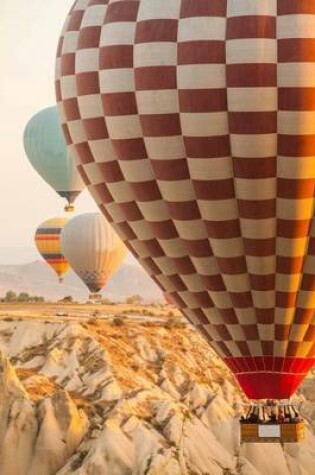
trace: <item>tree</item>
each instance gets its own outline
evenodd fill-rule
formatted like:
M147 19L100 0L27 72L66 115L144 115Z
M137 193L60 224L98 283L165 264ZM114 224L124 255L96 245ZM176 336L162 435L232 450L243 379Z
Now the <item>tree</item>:
M5 301L7 302L11 302L16 301L17 297L17 294L14 292L10 290L6 292Z
M14 291L10 290L8 292L7 290L5 297L1 298L0 302L9 303L13 302L26 303L32 302L34 303L41 302L45 302L45 301L44 297L40 296L34 296L30 295L26 292L21 292L17 295Z
M70 296L66 296L60 300L60 302L67 303L73 303L73 297L69 295Z
M137 295L133 295L127 298L126 299L126 304L131 305L139 305L141 304L143 300L141 296Z
M46 301L45 300L44 297L40 296L31 296L29 299L29 301L37 303L41 303Z
M28 293L24 292L22 292L18 295L17 300L20 302L28 302L31 298Z

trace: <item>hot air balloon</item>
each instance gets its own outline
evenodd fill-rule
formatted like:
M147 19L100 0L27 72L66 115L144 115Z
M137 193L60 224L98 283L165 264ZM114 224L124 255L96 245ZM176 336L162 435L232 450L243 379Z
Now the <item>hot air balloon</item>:
M315 229L314 206L315 166L315 2L299 0L267 0L262 2L249 0L171 0L158 2L141 0L129 1L76 2L68 16L59 44L56 69L56 90L63 130L71 152L77 156L79 170L101 210L134 255L164 291L168 292L187 317L205 337L233 372L247 396L253 399L284 399L290 397L315 362Z
M98 293L105 285L110 277L119 267L126 255L126 249L124 245L112 228L101 214L95 213L86 213L75 217L69 221L62 231L61 240L61 248L72 268L88 288L92 294L90 298L94 300L98 299Z
M73 211L73 203L85 186L75 166L74 159L68 154L66 145L59 121L58 112L56 107L50 107L41 111L31 118L25 129L24 136L24 147L29 161L42 178L63 198L67 200L68 204L65 208L65 211Z
M44 221L37 229L35 235L35 243L39 252L44 259L51 267L55 272L59 278L59 282L63 283L63 276L69 269L69 263L61 252L61 248L60 237L62 229L68 221L68 218L57 217Z
M166 304L170 305L174 305L174 301L173 301L171 296L168 292L164 292L163 295L164 299ZM175 304L176 306L176 303Z

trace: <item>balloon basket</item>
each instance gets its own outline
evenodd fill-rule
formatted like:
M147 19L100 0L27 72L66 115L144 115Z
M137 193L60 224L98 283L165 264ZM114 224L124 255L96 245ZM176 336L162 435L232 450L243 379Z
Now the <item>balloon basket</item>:
M89 295L89 301L94 304L101 304L102 302L102 295L100 294L94 293Z
M300 443L305 440L304 422L300 422L298 423L284 423L272 425L256 424L241 424L241 443Z
M74 212L75 209L73 205L67 205L64 207L64 211L70 213Z
M295 408L290 404L274 404L267 403L265 404L251 405L245 417L243 416L240 421L240 435L241 443L300 443L304 441L305 437L305 431L304 422Z

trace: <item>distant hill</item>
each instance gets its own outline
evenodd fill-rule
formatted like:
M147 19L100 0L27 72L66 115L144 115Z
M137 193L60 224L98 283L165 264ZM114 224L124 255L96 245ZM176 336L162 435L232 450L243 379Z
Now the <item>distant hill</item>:
M28 292L29 294L40 295L44 297L48 300L54 300L59 299L66 295L70 295L77 300L87 300L89 292L77 276L71 271L66 274L64 284L60 285L54 273L44 262L39 261L35 261L28 264L22 265L0 265L0 296L4 296L8 289L17 292ZM121 268L110 280L102 293L104 297L114 301L123 301L127 297L135 294L139 295L146 301L158 301L162 299L162 294L158 287L140 266L131 264L125 264Z

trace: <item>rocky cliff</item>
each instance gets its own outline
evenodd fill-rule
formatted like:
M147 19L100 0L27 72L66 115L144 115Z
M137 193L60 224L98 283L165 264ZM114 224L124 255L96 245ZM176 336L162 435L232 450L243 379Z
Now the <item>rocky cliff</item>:
M295 399L307 420L307 438L305 444L246 444L240 447L238 420L245 400L228 371L208 346L194 331L177 320L145 320L141 323L133 318L115 318L111 320L90 320L68 323L52 320L0 321L0 475L183 475L313 475L315 465L315 438L313 432L315 421L315 384L311 375Z

